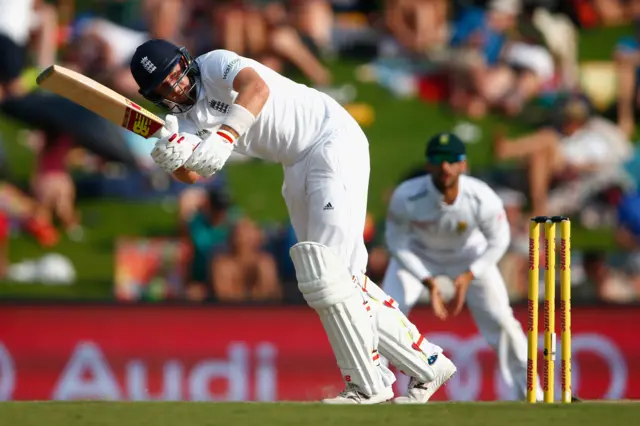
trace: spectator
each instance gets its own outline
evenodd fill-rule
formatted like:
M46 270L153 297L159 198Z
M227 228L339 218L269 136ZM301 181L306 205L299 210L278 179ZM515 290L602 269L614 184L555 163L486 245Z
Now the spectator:
M640 0L632 0L630 3L630 11L634 19L635 29L635 36L625 37L619 41L614 55L616 62L618 88L617 99L617 123L629 138L635 133L635 119L639 109L639 81L638 76L640 73Z
M146 17L147 25L151 38L160 38L173 41L179 44L183 41L183 34L182 29L187 18L190 8L190 1L180 0L143 0L141 14Z
M222 171L207 179L202 178L194 184L185 184L178 182L179 187L178 202L179 227L182 229L186 227L189 220L201 209L207 206L210 199L210 194L226 194L226 171ZM144 141L148 144L148 141Z
M320 52L328 52L333 50L332 41L332 34L334 17L331 2L326 0L292 0L294 27L298 29L304 37L308 38Z
M571 97L562 107L558 114L561 118L558 127L547 127L528 135L513 140L497 137L494 144L496 158L500 160L517 159L525 161L528 177L528 189L532 206L532 215L559 214L569 214L580 207L581 202L587 197L613 183L622 176L622 165L632 155L633 147L626 137L615 124L599 116L592 116L588 102L578 97ZM554 192L552 199L549 197L552 184L561 185Z
M464 8L455 19L450 43L452 48L447 65L451 71L451 88L450 101L453 108L473 117L483 116L490 105L505 95L511 84L511 74L508 68L500 63L500 56L506 40L506 32L515 26L519 5L510 0L493 0L487 12L477 7Z
M71 240L80 241L83 237L83 231L80 225L80 217L75 207L75 185L67 169L66 162L68 154L73 145L73 139L68 136L56 136L46 135L44 139L44 143L38 154L37 163L32 183L32 189L36 199L50 217L57 216L63 228Z
M211 268L214 297L219 301L230 302L280 300L282 293L275 260L271 254L262 249L263 239L262 232L255 222L247 218L243 218L236 223L229 237L228 250L214 256Z
M617 210L617 226L615 235L617 244L623 249L627 251L631 251L640 253L640 193L633 192L624 196L618 205Z
M209 9L208 13L212 15L213 29L212 39L218 47L233 51L241 55L256 58L266 50L268 43L267 23L259 7L265 2L260 2L256 5L249 5L244 1L229 0L219 2L215 5L209 6L205 2L200 5L204 9Z
M555 59L559 84L563 90L574 91L579 84L580 72L578 61L578 49L579 35L575 24L567 14L551 4L555 2L558 7L567 3L559 0L548 0L542 3L530 4L526 13L528 23L533 24L536 32L541 32L537 37L539 44L545 45Z
M617 208L617 224L615 232L615 239L617 243L624 251L625 263L624 267L631 280L631 284L635 289L635 296L636 300L640 299L640 192L634 191L625 195L621 200Z
M291 64L301 71L305 77L309 79L313 85L319 88L324 88L330 86L332 82L332 76L330 71L320 60L315 52L304 41L293 27L285 24L272 18L268 22L268 42L269 40L267 55L270 53L275 54L278 59L284 60L286 64Z
M289 221L272 227L266 237L270 251L277 263L278 275L282 284L282 299L284 303L305 303L302 295L298 289L295 269L289 253L290 248L298 242L295 232Z
M57 8L52 4L43 0L35 0L29 24L30 36L29 43L34 52L35 64L38 68L43 69L55 62L57 54L59 28L58 24L59 20L59 16ZM23 0L19 3L29 3L29 1Z
M611 303L628 303L634 301L637 296L634 291L627 278L619 271L614 269L608 264L606 253L602 252L588 252L584 254L583 263L585 272L587 279L592 285L595 292L590 292L590 286L583 287L577 293L577 299L593 300L593 295L600 301Z
M92 78L126 96L131 98L138 97L138 88L129 70L129 63L136 46L142 43L149 38L147 33L130 29L105 19L87 16L79 18L74 24L74 29L69 46L64 57L65 65L75 69L79 72Z
M3 139L1 134L0 136L0 180L8 179L12 172L9 167L9 161Z
M385 54L385 49L390 49L392 53L397 52L398 43L392 40L384 40L383 32L384 22L382 12L382 1L360 0L317 0L313 2L307 2L303 0L295 0L295 3L300 5L300 11L297 15L306 15L307 24L298 20L298 29L309 36L324 54L329 55L339 54L357 59L371 60L379 54ZM317 7L312 17L310 11L313 7ZM321 4L330 3L330 10ZM330 35L330 43L323 40ZM317 9L325 8L319 14ZM313 24L313 29L308 27Z
M22 229L29 233L44 247L49 247L58 243L59 236L57 231L50 221L50 216L44 208L35 200L24 193L13 185L0 180L0 211L9 219L19 224Z
M0 211L0 280L4 279L7 273L8 268L9 264L8 254L9 236L9 218L4 212Z
M74 103L63 98L39 91L28 92L21 78L26 68L28 55L27 48L30 36L36 37L41 47L37 52L38 67L47 66L54 62L56 57L55 46L58 40L55 8L39 0L28 0L16 2L0 0L0 52L5 59L0 66L0 98L3 113L29 126L43 130L46 134L47 150L52 146L49 142L65 139L64 145L68 145L67 136L72 136L74 142L87 146L93 151L110 160L120 161L131 166L134 160L121 135L122 129ZM83 59L92 58L101 52L82 51ZM64 153L59 152L53 156L58 163L64 162ZM40 159L45 163L49 161L49 152ZM40 178L39 188L50 183ZM67 215L66 224L71 227L71 215ZM94 64L96 69L103 64ZM58 184L63 181L56 178Z
M0 55L3 59L0 63L0 101L8 97L20 96L25 93L26 89L19 78L27 65L27 48L32 35L37 36L37 60L40 67L47 66L53 62L55 57L56 24L57 16L53 7L38 0L0 0Z
M594 9L598 16L601 24L604 26L618 26L628 22L627 8L625 7L629 0L592 0Z
M186 284L188 297L199 300L203 299L208 294L210 272L209 267L213 256L225 248L234 222L237 214L232 207L231 202L227 194L219 190L214 190L209 193L207 203L188 220L185 238L190 249L191 255L190 265L186 270L185 284Z
M303 39L291 23L289 14L285 5L278 1L257 2L253 4L242 0L230 0L212 5L205 2L200 5L202 13L212 16L214 32L213 41L204 51L220 48L231 50L239 54L256 60L278 71L282 71L287 64L292 64L304 74L315 86L324 87L331 85L331 73L320 61L309 44L305 44Z
M534 22L533 8L524 8L520 11L520 7L502 5L501 7L513 13L518 13L515 27L509 34L501 56L510 69L513 81L510 88L497 105L509 115L514 116L520 113L525 102L535 97L545 85L549 85L555 77L555 67L554 60L547 46L544 36ZM493 5L509 2L515 3L511 0L494 0Z
M555 71L553 58L544 44L544 38L533 23L530 14L522 14L522 5L520 0L492 0L487 11L476 8L465 8L455 21L451 43L453 47L448 63L452 71L452 82L451 103L454 108L474 117L483 116L491 107L512 115L519 114L525 102L537 95L544 84L553 79Z
M448 2L444 0L385 0L385 19L388 29L405 50L411 53L423 55L429 51L444 47L449 37L448 19Z

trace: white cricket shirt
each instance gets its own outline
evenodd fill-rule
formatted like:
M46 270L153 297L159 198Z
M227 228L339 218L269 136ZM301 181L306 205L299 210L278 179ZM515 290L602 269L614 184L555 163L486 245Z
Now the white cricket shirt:
M401 265L421 281L432 276L425 264L467 264L474 276L478 276L490 265L496 264L504 254L510 242L510 230L501 199L487 184L475 178L462 174L459 179L459 193L454 203L450 205L444 203L442 195L434 185L431 176L422 176L405 181L395 190L390 203L385 232L386 242L391 253Z
M216 131L225 121L230 105L234 103L238 93L233 90L233 82L239 71L246 67L252 67L266 83L270 90L269 98L251 128L234 143L235 151L249 156L290 166L303 156L307 150L330 135L348 114L338 103L325 94L302 84L298 84L257 62L226 50L215 50L196 58L201 72L202 87L196 104L187 113L177 114L180 130L196 134L203 138Z

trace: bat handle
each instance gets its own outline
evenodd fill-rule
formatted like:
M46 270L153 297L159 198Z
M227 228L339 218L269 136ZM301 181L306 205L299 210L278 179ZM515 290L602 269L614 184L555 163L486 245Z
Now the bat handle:
M165 138L169 136L175 132L171 132L163 126L155 133L150 137L157 138Z
M169 136L174 133L178 133L178 128L179 126L177 117L170 114L165 117L165 122L164 126L157 131L152 137L161 138L165 138Z

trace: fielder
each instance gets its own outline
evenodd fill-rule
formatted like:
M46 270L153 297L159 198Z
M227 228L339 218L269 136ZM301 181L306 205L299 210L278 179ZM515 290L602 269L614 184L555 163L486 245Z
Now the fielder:
M367 138L346 110L325 94L290 80L259 63L226 50L216 50L193 59L186 50L163 40L151 40L138 47L131 61L131 71L144 97L171 112L152 153L154 160L167 172L182 177L185 168L203 177L211 176L221 169L233 151L284 165L284 183L282 191L299 243L290 249L300 290L307 302L319 315L346 385L342 394L323 402L338 404L374 404L392 399L394 376L380 361L378 351L414 380L418 388L405 397L397 398L398 402L425 402L457 370L439 347L427 341L396 307L391 299L364 276L368 256L363 240L370 164Z
M514 394L526 398L527 339L510 306L506 287L497 265L507 249L510 241L510 230L501 199L489 186L477 179L463 174L466 170L466 149L462 141L454 134L442 133L434 136L429 140L426 151L428 175L417 177L404 182L395 190L390 203L385 234L387 246L392 256L382 287L398 304L400 309L406 316L424 291L429 291L431 304L436 316L441 319L457 315L466 303L480 331L490 346L497 352L503 378ZM446 306L434 278L445 274L453 280L455 291L453 299Z

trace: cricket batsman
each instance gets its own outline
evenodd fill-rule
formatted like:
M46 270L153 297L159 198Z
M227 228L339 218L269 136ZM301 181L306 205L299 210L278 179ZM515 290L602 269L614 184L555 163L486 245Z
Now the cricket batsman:
M467 166L465 144L453 133L440 133L429 139L426 150L426 169L429 174L405 181L393 193L389 207L385 236L392 258L381 286L397 303L401 311L407 316L424 291L429 291L431 305L436 316L442 320L458 315L466 303L480 331L490 346L497 352L502 376L514 394L524 399L526 395L527 351L527 339L510 306L507 290L497 264L507 250L510 240L510 230L501 199L487 184L465 174ZM453 280L455 293L451 301L446 305L434 278L443 274ZM409 388L416 380L410 379Z
M393 399L392 385L396 377L381 363L378 351L397 367L422 385L419 402L424 402L457 371L452 362L442 354L442 349L426 340L383 291L364 276L368 256L363 239L370 166L367 138L350 114L330 97L309 87L294 82L255 61L225 50L216 50L193 59L186 50L163 40L150 40L138 47L131 61L131 72L143 96L169 112L151 155L161 168L181 179L193 179L193 175L209 177L222 169L233 151L282 165L284 170L283 196L299 242L290 249L299 287L308 305L316 311L325 330L346 386L341 394L323 402L337 404L374 404Z

